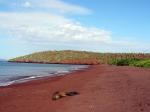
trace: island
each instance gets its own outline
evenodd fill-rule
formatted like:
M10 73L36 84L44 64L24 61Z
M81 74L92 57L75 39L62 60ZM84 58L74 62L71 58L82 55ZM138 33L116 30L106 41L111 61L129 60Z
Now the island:
M53 64L80 64L91 65L104 64L119 65L124 66L122 65L129 66L146 67L150 67L150 53L113 53L103 53L84 51L79 51L67 50L63 50L61 51L48 51L38 52L31 54L19 57L14 58L9 60L9 62L13 62L28 63L36 63Z

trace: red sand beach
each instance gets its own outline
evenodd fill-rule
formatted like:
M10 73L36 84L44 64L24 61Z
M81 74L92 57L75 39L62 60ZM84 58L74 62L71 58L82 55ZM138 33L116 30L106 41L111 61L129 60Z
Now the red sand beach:
M0 87L0 112L150 112L150 69L141 68L133 67L121 67L106 65L93 65L87 69L79 71L63 76L56 77L36 80L20 84L12 85L5 87ZM80 95L70 97L68 96L56 101L51 101L51 96L56 90L71 91L76 91L80 93Z

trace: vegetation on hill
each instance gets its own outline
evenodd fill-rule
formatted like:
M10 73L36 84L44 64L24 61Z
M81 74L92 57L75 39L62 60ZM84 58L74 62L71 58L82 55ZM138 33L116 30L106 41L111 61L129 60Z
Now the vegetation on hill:
M97 64L101 63L100 61L100 57L99 53L85 52L84 50L83 52L79 51L71 51L67 50L69 51L47 51L35 53L28 55L15 58L10 60L10 61L25 62L30 62L47 63L58 63L62 64L60 63L67 64Z
M114 59L109 60L108 64L120 66L130 66L143 67L150 67L150 59L145 59L131 58L127 59L129 58L122 58L124 59L118 58Z
M51 63L68 64L107 64L124 65L141 66L141 67L143 66L145 67L150 66L150 54L144 54L126 53L99 53L93 52L81 51L77 51L65 50L63 51L49 51L39 52L31 54L24 56L19 57L12 59L8 60L14 62L16 62L39 63Z

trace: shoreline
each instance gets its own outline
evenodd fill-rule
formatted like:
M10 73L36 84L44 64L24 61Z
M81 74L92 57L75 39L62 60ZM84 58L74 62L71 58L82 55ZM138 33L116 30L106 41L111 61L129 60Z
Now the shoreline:
M65 73L61 72L63 73L56 73L49 75L41 76L43 75L39 76L30 76L26 78L22 78L7 82L3 85L0 85L0 88L4 88L8 86L19 85L23 83L27 83L38 80L43 80L57 77L64 76L78 72L83 71L91 67L91 65L87 65L87 67L81 68L79 68L75 70L68 71Z
M81 70L89 67L91 65L75 65L59 64L43 64L45 65L38 63L40 64L34 63L36 64L30 63L25 64L23 63L18 64L14 63L10 63L6 61L3 64L2 62L2 67L1 72L2 72L0 76L0 87L6 86L18 83L27 82L32 80L36 80L41 79L47 77L54 77L56 76L68 74L77 70ZM10 67L11 65L12 69L10 69L9 65ZM3 68L5 67L6 65L6 68ZM16 67L12 67L14 66L16 66ZM3 72L4 70L4 74ZM4 67L3 66L4 64Z
M122 67L106 65L93 65L86 69L81 70L73 72L68 75L60 76L49 78L35 80L19 84L10 85L5 87L0 87L0 112L50 112L91 112L101 112L99 111L108 112L121 112L125 110L128 112L141 112L143 111L148 112L150 109L150 100L149 96L150 92L150 81L149 83L150 77L150 69L146 69L134 67L128 67L126 66ZM79 92L79 95L71 97L66 97L56 101L51 101L51 97L54 92L59 91L75 91Z
M69 62L71 63L67 62L44 62L40 61L42 62L34 61L28 61L30 60L24 61L20 60L16 61L9 61L9 60L6 62L15 63L26 63L39 64L60 64L73 65L100 65L97 63L84 63L76 62L77 63L73 62L75 63Z

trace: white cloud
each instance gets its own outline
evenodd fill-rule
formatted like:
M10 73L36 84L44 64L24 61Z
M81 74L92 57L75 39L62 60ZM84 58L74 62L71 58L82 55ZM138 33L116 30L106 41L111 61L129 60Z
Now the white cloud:
M0 2L0 5L7 6L8 8L12 7L10 8L14 9L18 10L19 8L20 11L26 9L33 9L29 11L31 12L32 11L38 12L36 11L43 11L43 10L45 11L64 14L68 13L71 14L81 14L79 15L91 14L92 11L91 10L87 8L82 6L69 3L65 2L62 0L7 0Z
M72 13L83 14L87 14L91 13L91 10L87 8L79 6L80 5L76 5L64 2L61 0L38 0L38 3L37 0L34 1L32 0L34 6L35 4L35 7L40 8L54 9L57 10L62 13Z
M102 42L107 43L111 41L111 37L109 32L107 31L96 28L88 28L81 25L62 16L48 14L40 13L0 13L0 22L1 26L0 27L1 31L2 31L10 35L14 38L17 38L23 40L21 41L37 42L37 41L54 42L97 42L95 43Z
M50 45L56 46L60 45L60 47L64 48L64 50L66 45L68 49L89 50L103 51L112 52L123 52L121 51L131 52L135 51L140 52L144 51L149 52L150 46L147 44L141 44L141 42L134 41L114 40L112 37L111 32L108 31L103 29L96 28L90 27L86 27L77 22L63 16L58 15L54 15L46 13L18 13L20 12L12 13L6 12L4 13L0 12L0 33L4 33L10 37L12 38L9 40L15 42L24 44L23 43L27 44L24 46L33 45L31 44L45 47L47 49L51 48ZM57 47L57 49L62 49L58 47ZM40 48L38 49L42 49L44 48Z
M31 3L27 1L25 3L24 2L22 6L28 8L32 7Z

